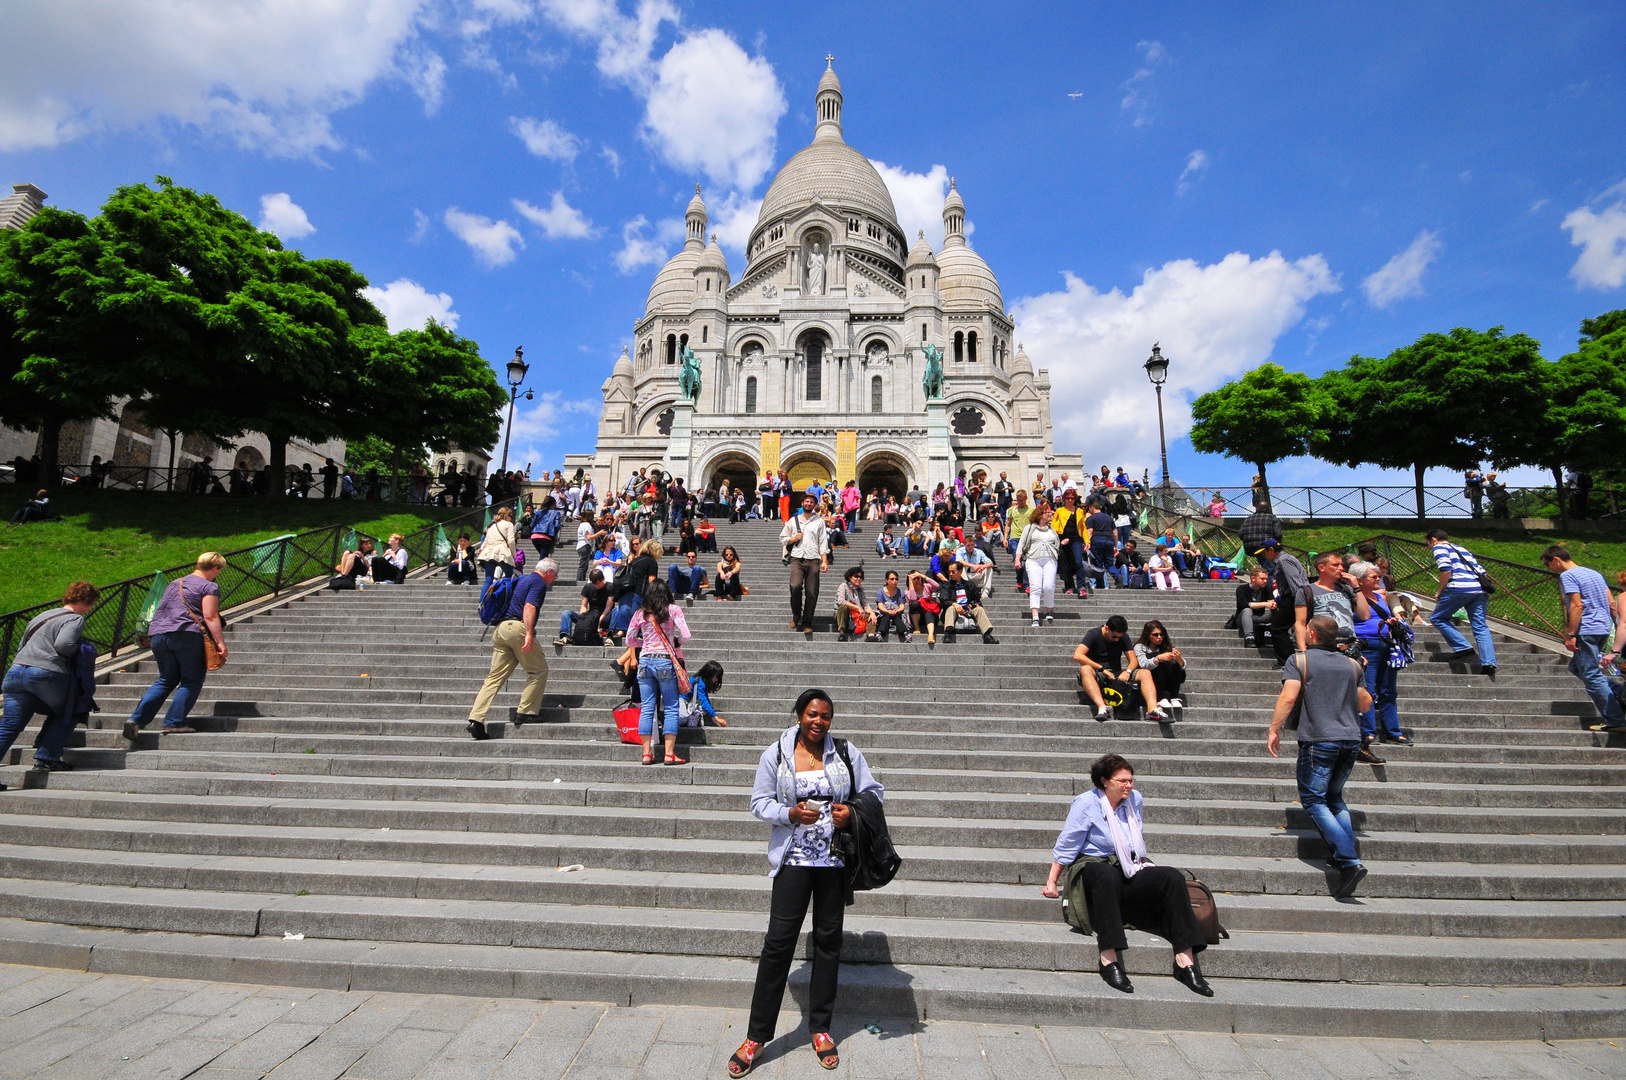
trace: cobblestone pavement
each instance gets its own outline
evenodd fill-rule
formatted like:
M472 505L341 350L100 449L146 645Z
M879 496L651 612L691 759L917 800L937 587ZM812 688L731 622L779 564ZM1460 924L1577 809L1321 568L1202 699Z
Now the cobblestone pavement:
M726 1076L726 1059L743 1037L744 1011L694 1008L623 1008L603 1005L311 990L90 974L0 965L0 1074L55 1080L339 1080L631 1080ZM872 1032L868 1018L837 1019L842 1063L834 1075L821 1069L787 1009L781 1029L792 1036L775 1042L753 1076L1029 1080L1181 1080L1185 1078L1307 1080L1535 1078L1539 1080L1626 1077L1626 1048L1610 1040L1542 1042L1440 1042L1259 1036L880 1021Z

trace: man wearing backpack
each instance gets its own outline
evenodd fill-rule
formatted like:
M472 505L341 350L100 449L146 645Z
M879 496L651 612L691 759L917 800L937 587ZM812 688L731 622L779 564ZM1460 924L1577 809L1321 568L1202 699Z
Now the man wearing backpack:
M557 575L557 565L550 557L539 560L532 573L516 578L502 578L492 583L482 601L482 622L491 617L496 619L492 636L493 652L490 670L471 710L467 730L475 740L489 739L485 719L497 694L504 686L516 667L523 667L527 676L514 721L516 725L537 721L549 670L542 650L535 640L536 621L547 594ZM500 607L500 613L489 611L493 607Z
M1439 592L1429 619L1452 649L1456 660L1466 660L1476 652L1452 623L1452 616L1465 608L1475 637L1482 675L1493 676L1497 669L1497 660L1487 621L1488 598L1481 580L1484 571L1472 554L1465 549L1449 542L1445 529L1435 528L1426 533L1439 575Z

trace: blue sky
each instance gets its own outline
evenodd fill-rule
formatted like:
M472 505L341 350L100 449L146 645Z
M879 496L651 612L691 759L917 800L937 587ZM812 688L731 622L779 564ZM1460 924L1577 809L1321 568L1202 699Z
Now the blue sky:
M948 176L956 177L976 247L994 269L1032 360L1052 372L1058 450L1083 452L1087 461L1156 468L1155 400L1139 366L1156 339L1171 358L1170 432L1185 432L1189 398L1267 359L1311 373L1459 325L1531 333L1552 359L1574 347L1579 319L1626 305L1626 10L1619 3L1258 5L706 4L643 0L279 0L201 5L180 0L60 0L11 12L0 48L0 182L35 182L59 205L92 213L113 187L163 174L218 197L311 255L347 258L371 279L396 325L433 314L452 319L498 367L523 343L538 396L514 427L515 460L550 465L593 444L599 387L628 337L695 184L700 182L736 276L755 205L779 165L811 139L813 90L831 51L845 91L844 137L883 168L907 230L935 224ZM1174 476L1189 484L1243 482L1251 467L1195 454L1179 436L1170 445ZM1272 472L1274 482L1340 481L1350 474L1312 462L1289 462Z

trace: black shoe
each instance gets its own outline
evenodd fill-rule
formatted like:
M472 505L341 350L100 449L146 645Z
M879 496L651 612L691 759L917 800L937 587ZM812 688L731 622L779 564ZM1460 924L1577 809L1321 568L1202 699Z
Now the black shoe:
M1195 993L1205 997L1214 997L1214 992L1203 976L1194 957L1192 966L1183 968L1176 962L1173 967L1174 977Z
M845 642L851 640L852 634L846 630L841 630L838 639L841 642Z
M1452 661L1466 661L1477 657L1476 651L1472 649L1454 651L1451 657Z
M132 720L126 720L123 726L122 737L132 742L135 741L141 732L141 728Z
M1337 877L1330 890L1333 898L1341 900L1352 896L1359 884L1367 876L1368 870L1363 866L1355 866L1340 869Z
M954 643L957 639L957 632L953 630L945 630L943 637L944 643Z
M471 721L467 724L466 729L471 736L477 741L487 740L491 737L483 722Z
M1362 763L1376 766L1386 764L1386 759L1379 757L1370 750L1368 745L1363 744L1357 756L1357 760Z
M1132 984L1124 970L1121 962L1114 962L1110 964L1100 965L1098 971L1104 981L1112 988L1123 993L1134 993L1134 989Z
M1243 639L1245 647L1250 648L1257 648L1256 641L1254 638L1248 637Z
M32 766L33 771L47 772L72 771L73 766L65 761L47 761L39 759L35 759Z
M528 714L516 713L513 718L512 722L516 728L529 723L540 723L540 718L538 714Z
M998 639L994 637L992 631L988 631L982 635L984 643L991 645L995 645L999 644Z
M1488 676L1494 676L1497 672L1497 665L1493 664L1488 665L1482 665L1481 670L1481 674Z
M1378 740L1383 743L1407 746L1413 745L1413 741L1403 734L1393 735L1381 735Z

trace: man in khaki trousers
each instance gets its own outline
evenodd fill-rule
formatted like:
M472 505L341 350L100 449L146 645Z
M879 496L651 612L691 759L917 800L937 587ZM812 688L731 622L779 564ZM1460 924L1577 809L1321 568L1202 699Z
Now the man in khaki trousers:
M549 670L542 649L535 639L535 627L538 613L559 571L553 559L545 558L539 561L532 572L520 578L514 588L508 611L492 632L493 653L490 671L472 708L467 729L475 740L490 738L485 726L485 719L497 694L504 686L516 667L523 667L527 677L514 721L516 725L539 721L539 713Z

